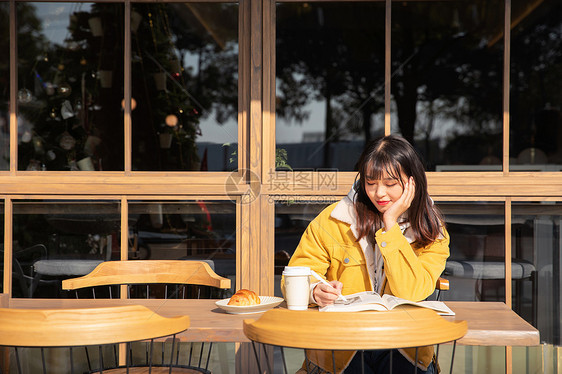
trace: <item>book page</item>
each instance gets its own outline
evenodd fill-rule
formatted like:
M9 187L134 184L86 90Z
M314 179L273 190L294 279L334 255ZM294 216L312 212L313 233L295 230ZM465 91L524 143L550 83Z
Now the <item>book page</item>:
M351 311L374 310L385 311L387 309L382 298L376 292L368 291L347 295L345 296L348 301L344 301L338 298L333 304L322 307L319 308L319 311Z
M444 302L436 301L423 301L418 303L418 305L427 308L435 310L439 315L450 316L454 316L455 312L450 309Z
M347 302L340 299L336 300L334 304L329 305L319 308L319 311L326 312L351 312L372 310L377 311L385 311L390 310L400 305L412 305L426 308L434 310L441 315L455 315L455 313L442 302L438 301L425 301L417 302L400 298L387 294L381 296L375 292L371 291L367 291L353 294L346 295Z
M416 302L396 297L396 296L385 294L382 298L387 308L390 310L400 305L412 305L426 308L434 310L441 315L455 315L455 313L442 302L438 301L424 301Z

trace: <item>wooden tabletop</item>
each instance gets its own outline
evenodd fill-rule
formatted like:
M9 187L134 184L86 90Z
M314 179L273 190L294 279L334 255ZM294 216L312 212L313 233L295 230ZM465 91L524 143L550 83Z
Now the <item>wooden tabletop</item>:
M467 333L467 321L447 321L432 310L408 305L403 305L386 312L370 311L355 313L350 317L350 312L325 312L295 311L284 308L277 308L266 312L258 318L244 320L244 332L251 340L267 344L286 347L327 350L352 350L363 349L367 350L416 347L451 342L459 339Z
M452 302L447 301L446 305L450 307L457 315L449 317L442 317L449 320L466 320L468 324L468 333L456 343L467 345L500 346L525 346L540 345L540 340L539 331L519 316L502 302Z
M158 300L150 299L146 300L70 299L9 299L7 303L5 298L3 304L11 308L78 308L141 304L146 306L162 316L190 315L191 327L185 332L180 335L187 340L197 341L232 342L249 342L243 331L243 319L258 319L264 313L234 315L228 314L215 305L216 300ZM456 343L466 345L502 346L528 346L540 344L539 332L504 304L500 302L445 302L455 312L457 316L443 317L451 321L468 321L468 332ZM320 313L314 308L310 308L309 313Z

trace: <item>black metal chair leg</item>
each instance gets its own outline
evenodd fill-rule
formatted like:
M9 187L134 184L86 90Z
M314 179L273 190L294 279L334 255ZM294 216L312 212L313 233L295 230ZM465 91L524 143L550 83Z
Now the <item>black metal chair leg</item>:
M72 347L69 347L70 364L70 370L71 374L74 374L74 368L73 355L73 351Z
M18 371L19 374L23 373L22 372L21 364L20 362L18 349L19 348L15 347L15 353L17 365Z
M362 350L360 351L361 357L361 373L364 374L365 372L365 363L364 354L364 350Z
M282 359L284 369L284 373L287 374L288 374L288 371L285 358L284 351L284 347L281 346L280 348Z
M312 362L312 361L308 359L308 357L306 349L304 350L305 356L305 362L306 372L309 373L314 373L314 371L311 371L318 367Z
M191 342L190 345L189 358L188 362L188 366L191 366L191 362L193 353L193 342Z
M41 354L42 362L43 374L45 374L47 373L46 366L45 356L44 352L44 348L41 348Z
M209 343L209 345L207 359L205 367L205 370L208 370L208 367L210 359L212 347L213 342Z
M455 353L456 345L456 339L453 343L453 348L451 360L450 370L450 374L454 373L453 372L453 366Z
M154 339L151 339L150 342L149 350L149 354L147 357L147 363L149 367L149 371L151 372L152 368L152 362L154 343Z
M176 339L175 335L173 335L172 340L172 344L170 352L170 359L169 374L173 373L172 372L173 362L174 354ZM179 341L178 344L179 346Z
M268 370L270 371L267 371L271 374L273 374L273 370L271 366L271 365L267 352L267 348L266 344L262 344L264 350L264 354Z
M201 342L201 346L199 358L198 365L198 367L201 367L201 365L203 357L204 344L205 343Z
M258 367L259 372L262 373L262 371L259 356L256 349L255 344L257 344L253 341L252 340L252 345L256 359L256 360Z

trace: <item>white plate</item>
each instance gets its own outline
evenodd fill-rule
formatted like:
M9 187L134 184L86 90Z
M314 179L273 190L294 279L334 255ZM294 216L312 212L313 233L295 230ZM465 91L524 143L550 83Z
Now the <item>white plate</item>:
M271 309L279 305L284 299L279 297L269 296L259 296L261 303L256 305L245 306L241 306L227 305L230 299L230 298L220 300L216 301L216 305L220 308L231 314L247 314L263 312L267 310Z

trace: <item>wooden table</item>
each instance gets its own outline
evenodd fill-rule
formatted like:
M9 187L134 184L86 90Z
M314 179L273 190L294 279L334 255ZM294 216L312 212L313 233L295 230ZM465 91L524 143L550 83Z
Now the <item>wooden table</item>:
M0 294L0 306L14 308L78 308L142 304L164 316L190 315L191 327L179 336L190 341L232 342L245 343L249 342L243 331L243 319L258 319L264 313L239 315L227 314L215 305L215 300L156 300L152 299L120 300L99 299L95 300L87 299L9 299L6 294ZM465 320L468 324L468 330L465 336L457 341L459 345L506 346L506 373L512 373L510 351L512 346L530 346L540 344L539 332L510 309L502 302L445 302L457 315L445 318L451 320ZM251 348L244 344L247 348L237 350L236 357L236 373L247 373L250 367L255 365L255 359L250 352ZM309 313L317 313L317 308L310 308Z
M249 342L242 330L242 321L249 318L256 319L262 314L251 314L235 315L226 313L215 305L215 300L156 300L152 299L120 300L99 299L95 300L87 299L10 299L3 304L11 308L76 308L142 304L164 316L189 315L191 320L191 327L180 336L193 341L236 342ZM540 344L539 332L504 304L500 302L445 302L455 312L457 316L443 317L449 320L466 320L468 324L468 333L456 342L459 344L468 345L499 346L530 346ZM316 308L310 308L310 313L316 312Z
M496 346L531 346L540 344L540 338L539 331L519 316L502 302L445 302L457 315L443 318L454 320L466 320L468 324L468 331L466 335L457 341L458 344L469 345Z

